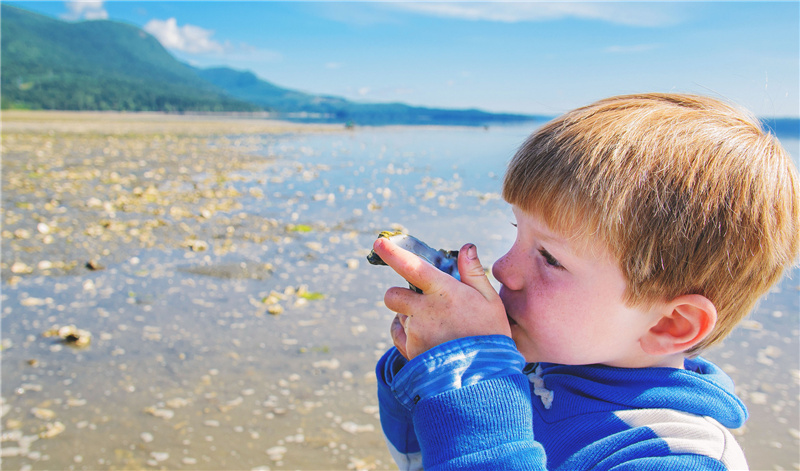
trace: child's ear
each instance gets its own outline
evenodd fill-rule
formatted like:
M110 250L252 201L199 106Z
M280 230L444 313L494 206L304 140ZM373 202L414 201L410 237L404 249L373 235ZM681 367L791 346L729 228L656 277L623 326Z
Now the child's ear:
M640 340L641 347L647 353L653 355L666 355L686 351L704 339L714 328L717 318L717 312L713 303L704 296L696 294L680 296L663 305L662 313L655 325L649 329Z

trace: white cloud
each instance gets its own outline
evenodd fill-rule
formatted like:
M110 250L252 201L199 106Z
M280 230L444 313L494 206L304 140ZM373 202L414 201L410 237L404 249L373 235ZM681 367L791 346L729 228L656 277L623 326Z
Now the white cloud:
M165 20L152 19L145 25L143 29L158 39L165 48L194 54L215 53L221 53L231 46L228 44L224 45L212 39L214 31L188 24L178 27L176 18L170 18Z
M212 38L216 31L189 24L178 26L176 18L170 18L166 20L152 19L142 29L151 34L166 48L171 50L199 56L224 58L226 62L255 63L280 61L282 57L280 53L260 48L241 42L235 45L228 41L221 42Z
M508 2L456 2L450 3L400 2L391 6L425 15L454 18L476 21L487 21L512 23L521 22L546 21L570 18L588 19L635 26L660 26L677 23L681 18L681 5L663 3L601 2L596 1L586 2L565 2L512 1Z
M60 15L61 19L69 21L86 20L91 20L108 19L108 14L103 5L104 1L94 1L85 0L81 1L70 1L64 2L68 12Z

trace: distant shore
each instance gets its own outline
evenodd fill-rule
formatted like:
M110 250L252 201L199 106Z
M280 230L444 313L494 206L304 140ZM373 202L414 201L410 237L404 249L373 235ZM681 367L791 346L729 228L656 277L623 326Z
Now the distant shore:
M268 114L228 113L197 113L175 114L147 112L17 110L3 110L0 116L3 134L17 132L48 132L116 134L153 134L172 133L180 135L213 136L236 134L275 134L317 132L340 132L344 126L336 124L309 124L270 119Z

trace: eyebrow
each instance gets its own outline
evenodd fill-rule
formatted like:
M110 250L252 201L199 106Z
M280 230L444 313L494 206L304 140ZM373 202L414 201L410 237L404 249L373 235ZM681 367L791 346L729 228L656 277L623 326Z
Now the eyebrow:
M554 245L570 252L571 254L578 255L578 253L571 247L569 238L552 231L540 218L536 218L536 226L532 230L536 238L550 245ZM516 225L520 224L515 211L514 216ZM518 211L522 211L521 209L517 209Z
M533 228L533 232L538 239L549 244L555 245L560 247L567 248L569 247L569 239L565 237L553 232L545 226L544 230L537 225L537 227Z

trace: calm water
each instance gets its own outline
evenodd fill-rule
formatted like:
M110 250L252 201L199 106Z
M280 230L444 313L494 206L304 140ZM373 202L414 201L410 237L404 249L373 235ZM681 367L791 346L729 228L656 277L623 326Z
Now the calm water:
M226 235L288 227L266 241L247 236L223 246L223 236L210 234L208 251L194 252L185 248L140 250L99 271L69 276L27 276L15 285L2 284L2 328L3 466L13 469L394 469L379 430L373 364L389 345L388 328L393 316L381 303L385 289L403 282L390 269L369 266L364 259L377 232L398 225L436 247L456 249L468 241L476 244L487 267L512 244L514 232L510 210L498 197L504 166L531 130L530 126L489 128L364 128L342 134L264 137L257 148L265 164L238 174L227 183L242 193L241 205L217 231ZM719 347L706 354L731 374L752 416L746 427L736 432L753 469L794 469L798 467L800 416L799 275L797 269L763 300L749 320ZM86 349L72 349L40 334L54 325L74 324L92 332L92 344ZM58 421L64 431L50 438L32 438ZM797 161L798 139L783 141ZM276 304L283 310L276 316L268 311Z

